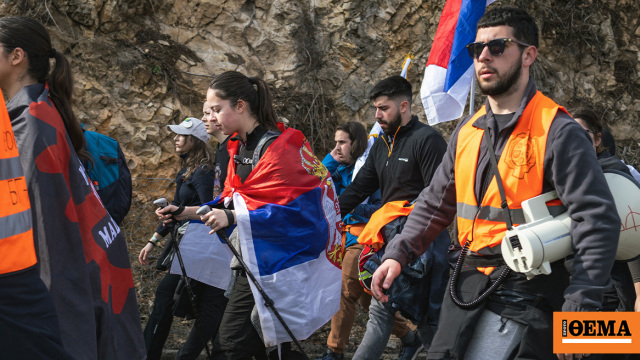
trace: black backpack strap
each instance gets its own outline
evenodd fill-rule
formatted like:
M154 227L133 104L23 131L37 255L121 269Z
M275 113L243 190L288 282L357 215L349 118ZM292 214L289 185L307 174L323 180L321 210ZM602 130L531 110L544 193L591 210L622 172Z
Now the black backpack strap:
M278 131L269 130L261 137L254 151L252 162L252 169L255 168L260 159L262 155L262 150L267 142L278 137L282 133Z

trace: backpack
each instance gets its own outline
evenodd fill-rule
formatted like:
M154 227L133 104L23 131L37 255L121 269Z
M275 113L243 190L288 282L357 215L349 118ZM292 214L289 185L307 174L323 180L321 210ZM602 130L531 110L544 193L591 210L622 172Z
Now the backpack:
M110 137L96 132L83 129L86 142L86 148L93 158L93 166L89 163L84 164L92 183L96 190L104 206L119 226L130 210L132 197L132 182L131 175L126 163L126 159L117 141Z

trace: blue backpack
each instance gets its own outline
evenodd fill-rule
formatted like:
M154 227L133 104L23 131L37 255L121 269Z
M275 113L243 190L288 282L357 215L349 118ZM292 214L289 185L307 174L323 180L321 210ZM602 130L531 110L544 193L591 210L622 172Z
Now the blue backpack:
M131 175L126 163L126 159L117 141L110 137L96 132L83 129L86 142L86 148L93 158L93 166L88 162L84 164L90 178L103 204L116 223L120 224L128 213L130 209L132 197L132 182Z

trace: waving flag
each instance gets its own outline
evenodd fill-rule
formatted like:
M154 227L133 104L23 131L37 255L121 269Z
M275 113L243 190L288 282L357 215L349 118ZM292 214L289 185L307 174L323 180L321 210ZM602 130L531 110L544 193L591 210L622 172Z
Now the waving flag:
M297 339L305 339L331 318L338 309L341 285L341 272L334 249L341 243L339 205L327 170L311 151L308 141L301 132L288 128L268 148L245 182L241 183L235 172L235 163L230 161L224 193L220 196L233 199L243 259L268 296L273 299L276 308ZM251 282L252 291L256 302L265 345L273 346L291 339L275 316L264 304L264 300ZM231 159L237 152L238 142L230 141L228 146Z
M228 246L220 240L217 234L209 235L210 228L200 221L193 221L190 222L179 246L183 260L186 274L191 278L214 287L221 289L226 290L229 284L231 277L230 261L233 256ZM183 275L178 260L174 259L171 269L172 274Z
M431 125L456 119L462 116L473 77L473 62L464 46L475 40L477 23L484 13L486 7L495 0L448 0L443 10L426 67L421 90L421 97L428 121Z
M62 341L66 350L78 359L132 360L145 358L146 354L127 247L122 231L104 208L79 159L66 132L62 119L49 97L48 86L38 83L23 88L7 105L19 150L32 206L33 228L40 269L40 275L52 296L58 316Z

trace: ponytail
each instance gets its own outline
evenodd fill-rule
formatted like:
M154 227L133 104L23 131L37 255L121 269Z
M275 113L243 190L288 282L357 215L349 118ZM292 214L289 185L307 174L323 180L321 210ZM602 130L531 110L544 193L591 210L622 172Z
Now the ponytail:
M52 48L50 52L55 60L55 66L48 78L50 97L61 116L68 134L77 153L80 158L91 161L91 156L87 150L84 135L80 124L75 115L72 108L73 80L70 65L65 56Z
M240 99L248 104L251 111L256 117L260 126L267 130L278 130L276 120L277 118L272 105L272 99L269 88L265 81L259 78L255 77L250 78L236 71L227 71L215 77L208 87L216 92L216 96L224 100L229 100L231 106L235 106Z
M45 27L37 21L31 18L23 16L0 17L0 44L6 52L10 52L19 47L25 52L28 63L27 74L41 84L48 82L50 98L57 109L63 121L74 148L79 157L84 160L92 161L90 154L86 151L85 140L81 127L71 107L72 102L73 82L70 66L65 56L52 48L50 37ZM50 75L50 58L55 59L55 68Z

